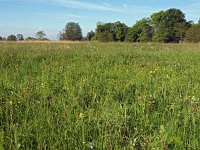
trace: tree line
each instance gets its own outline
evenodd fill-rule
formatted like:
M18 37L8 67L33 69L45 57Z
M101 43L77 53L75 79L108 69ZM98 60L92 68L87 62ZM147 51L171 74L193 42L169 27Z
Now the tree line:
M0 41L22 41L26 40L27 41L32 40L30 41L37 40L41 40L46 41L50 39L46 38L46 33L45 35L44 31L39 31L35 33L35 37L31 37L23 38L25 37L21 34L13 35L15 34L10 35L6 38L7 37L1 37L0 35Z
M200 20L196 25L192 21L188 21L185 19L185 15L181 10L173 8L174 9L169 9L165 11L161 11L153 14L148 18L144 18L136 22L132 27L128 27L125 23L118 21L114 23L106 23L98 22L95 31L96 32L92 31L88 32L86 37L82 37L82 31L78 23L70 22L66 25L62 32L60 32L59 37L60 40L71 40L73 41L78 40L82 40L108 42L125 42L123 41L132 42L153 42L174 43L178 43L183 41L194 42L200 42Z
M67 23L65 27L58 35L59 40L84 41L89 41L112 42L153 42L174 43L178 43L183 41L192 42L200 42L200 19L197 24L194 24L193 21L188 21L185 19L185 15L182 11L178 9L173 8L167 10L154 13L148 18L143 18L137 21L134 25L130 27L125 24L119 21L112 23L105 23L99 22L97 23L95 31L91 31L87 33L86 37L83 37L81 28L79 24L75 22L71 22ZM47 40L46 35L43 31L38 31L34 37L29 37L25 39L26 40ZM22 34L18 34L17 36L13 35L8 36L7 39L0 37L0 40L4 40L13 41L19 40L19 41L24 39Z

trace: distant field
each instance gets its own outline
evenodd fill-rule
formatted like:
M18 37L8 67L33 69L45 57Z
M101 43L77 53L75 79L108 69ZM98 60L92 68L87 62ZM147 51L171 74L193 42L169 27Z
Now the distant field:
M66 43L64 44L75 43L84 43L81 41L44 41L34 40L36 41L32 40L34 41L30 40L28 41L14 41L16 42L10 41L0 41L0 43L4 43L5 45L5 43L10 44L10 43L15 44L13 43L18 44L28 44L39 43L37 44L42 43L50 43L48 44L52 43L50 44L54 43L58 43L56 44L60 43L64 43L62 44Z
M51 43L14 43L0 43L0 149L40 149L95 150L123 150L121 149L134 150L150 149L163 150L173 149L180 150L185 149L198 150L200 145L200 44L159 44L99 43Z

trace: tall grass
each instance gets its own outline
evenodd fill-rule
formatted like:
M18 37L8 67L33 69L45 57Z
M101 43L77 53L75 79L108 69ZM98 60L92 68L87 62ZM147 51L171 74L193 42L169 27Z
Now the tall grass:
M20 44L10 43L8 44L0 43L0 149L67 149L69 150L100 149L104 150L123 149L191 149L197 150L200 146L200 65L200 44L138 44L116 43L78 43L74 44L58 43L27 43Z

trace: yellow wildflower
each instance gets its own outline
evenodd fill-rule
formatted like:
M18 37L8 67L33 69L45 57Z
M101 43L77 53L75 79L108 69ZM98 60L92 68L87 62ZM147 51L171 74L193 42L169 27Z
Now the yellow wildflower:
M84 117L84 113L80 113L79 116L80 119L83 119Z
M10 101L9 104L12 105L13 103L14 102Z
M159 134L163 134L165 131L164 125L161 125L160 128L159 132L161 133Z

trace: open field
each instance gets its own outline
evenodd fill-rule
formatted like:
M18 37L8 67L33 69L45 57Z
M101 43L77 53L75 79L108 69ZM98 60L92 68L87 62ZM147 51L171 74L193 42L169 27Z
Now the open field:
M99 150L144 149L169 150L174 149L178 150L185 149L198 150L200 145L200 44L139 44L117 43L17 43L0 43L0 149L47 149L90 150L94 149Z
M0 41L0 44L15 44L13 43L18 44L48 44L46 43L50 44L54 44L52 43L57 44L61 43L64 44L79 43L83 43L83 41L55 41L57 40L53 41L55 40L48 41L34 40L26 40L22 41L13 41L15 42L11 41Z

